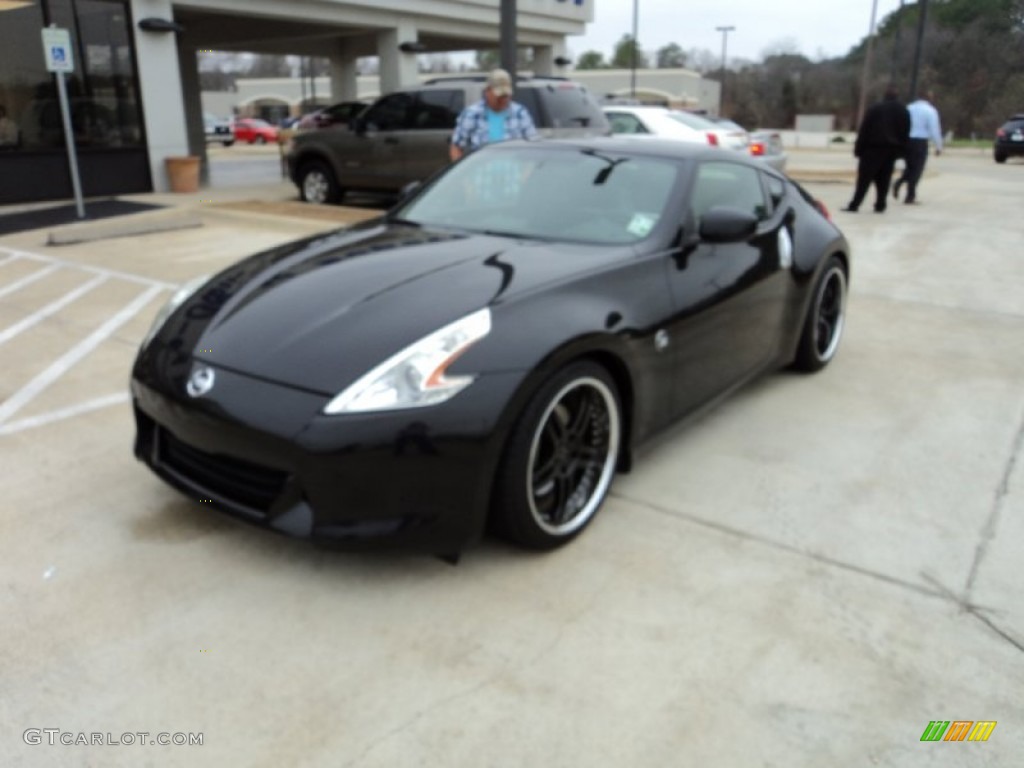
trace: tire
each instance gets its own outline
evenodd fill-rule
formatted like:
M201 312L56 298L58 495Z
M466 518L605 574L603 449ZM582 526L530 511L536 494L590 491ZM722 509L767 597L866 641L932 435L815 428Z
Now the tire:
M265 136L261 135L257 135L254 140L258 145L262 145L266 144L267 140Z
M566 544L581 532L594 517L605 499L616 471L622 432L622 409L615 384L605 369L593 362L583 361L567 366L546 382L527 405L513 429L498 471L491 522L497 533L518 546L535 550L550 550Z
M996 150L994 153L994 159L996 163L1001 164L1005 163L1008 157L1006 153Z
M299 187L302 200L314 204L335 204L339 202L342 196L342 191L331 168L325 163L321 161L312 161L303 165L299 176Z
M235 143L234 140L226 140L221 142L224 147L230 147Z
M814 372L823 369L834 357L840 342L845 322L847 287L846 271L842 262L836 255L830 255L814 288L812 299L804 323L794 366L801 371Z

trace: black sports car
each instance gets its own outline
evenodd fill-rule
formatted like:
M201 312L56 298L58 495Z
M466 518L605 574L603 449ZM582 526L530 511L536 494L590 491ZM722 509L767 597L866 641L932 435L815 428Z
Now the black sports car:
M744 156L675 142L606 139L501 143L470 154L377 220L257 254L173 296L140 349L131 382L137 426L136 455L170 484L237 517L287 533L348 546L397 545L455 555L489 527L524 547L548 550L574 538L598 512L617 470L629 469L632 447L676 419L707 406L761 372L790 364L813 372L835 355L843 327L851 250L822 207L790 179Z

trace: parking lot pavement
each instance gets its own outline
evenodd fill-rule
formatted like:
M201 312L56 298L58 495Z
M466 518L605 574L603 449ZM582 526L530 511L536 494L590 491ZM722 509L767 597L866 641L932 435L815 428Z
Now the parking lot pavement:
M563 551L536 557L488 541L454 568L431 558L334 554L235 523L181 498L134 462L126 383L135 348L169 287L265 246L330 226L328 222L205 210L203 228L49 249L40 232L0 238L0 563L0 654L0 766L28 766L582 766L1010 766L1024 753L1024 608L1019 560L1024 527L1024 279L1017 214L1024 168L996 166L986 157L952 152L930 161L916 207L893 203L886 215L834 213L855 249L848 322L838 359L819 376L775 373L709 414L646 445L588 532ZM997 721L987 743L921 743L922 732L932 720ZM26 729L48 729L123 743L86 746L26 743ZM834 212L850 197L849 183L809 184ZM203 746L150 745L160 732L202 734ZM798 152L793 164L842 166L836 154Z

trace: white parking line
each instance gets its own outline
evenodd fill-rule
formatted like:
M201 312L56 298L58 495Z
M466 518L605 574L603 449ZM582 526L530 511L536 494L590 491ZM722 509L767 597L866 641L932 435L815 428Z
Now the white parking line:
M0 332L0 346L14 337L52 315L94 288L108 280L107 276L97 275L92 280L78 287L51 303L4 330Z
M43 255L22 251L0 246L0 252L8 253L8 258L17 259L21 258L56 265L62 268L77 269L112 278L124 280L149 286L154 285L167 289L177 288L177 284L145 277L121 271L108 269Z
M0 435L5 435L31 428L40 426L113 405L123 404L130 400L130 395L127 391L98 398L73 406L53 411L47 413L13 422L0 426Z
M53 264L38 271L25 276L7 285L0 289L0 298L14 292L55 272L60 269L59 265Z
M164 289L160 285L151 285L148 289L104 323L87 337L53 363L0 405L0 424L1 426L15 413L36 397L123 325L130 320L158 294Z

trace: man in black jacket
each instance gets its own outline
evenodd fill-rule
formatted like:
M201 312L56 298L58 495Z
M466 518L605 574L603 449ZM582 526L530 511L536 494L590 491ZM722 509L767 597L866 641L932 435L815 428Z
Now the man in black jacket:
M896 160L905 155L909 139L910 119L907 109L899 100L895 86L890 85L886 90L883 100L867 110L859 129L854 150L855 157L859 159L856 185L854 195L845 211L856 212L867 193L869 187L874 183L876 194L874 208L876 212L884 212Z

